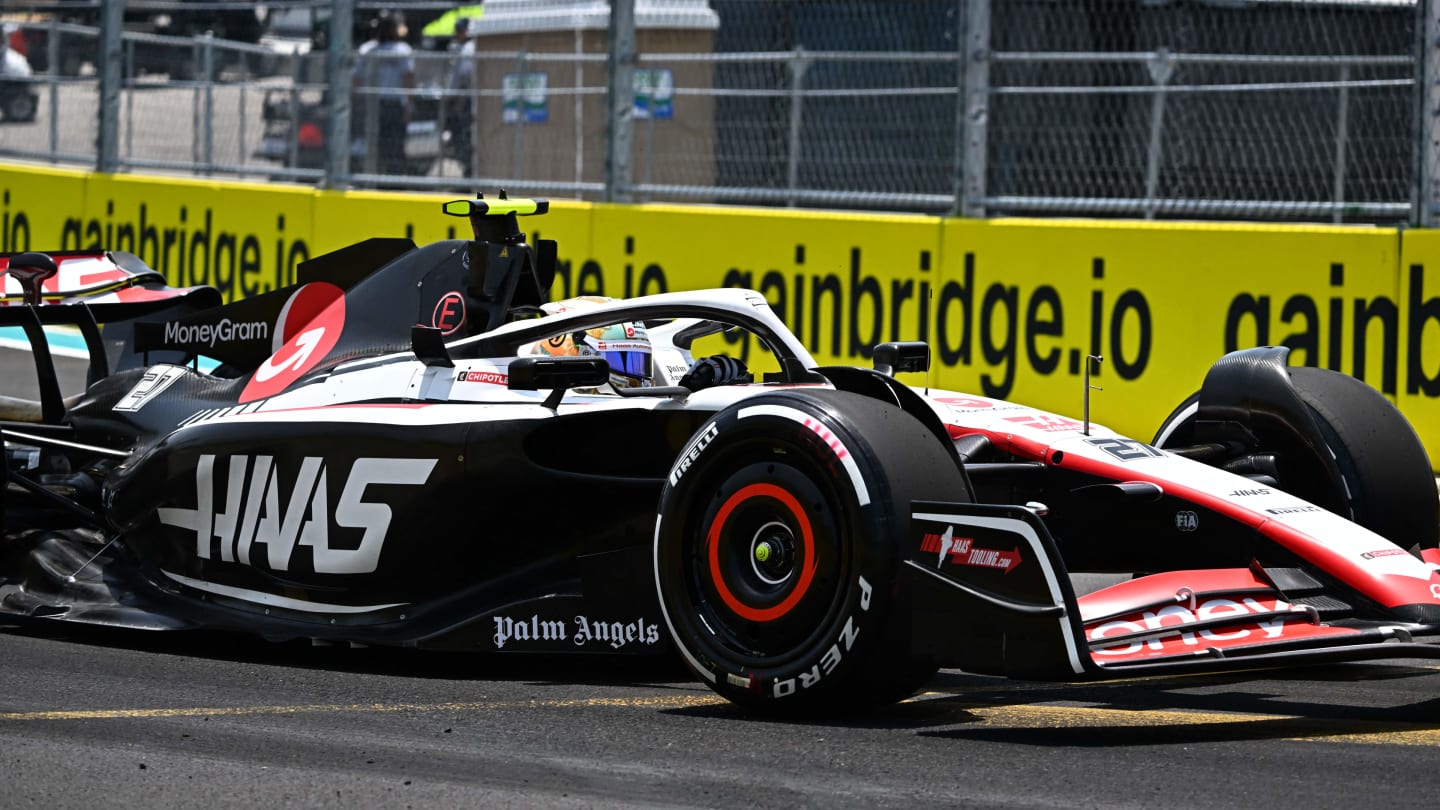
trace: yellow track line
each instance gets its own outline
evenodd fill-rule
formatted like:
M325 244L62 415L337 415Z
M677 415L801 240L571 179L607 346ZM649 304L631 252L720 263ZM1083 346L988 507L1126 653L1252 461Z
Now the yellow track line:
M961 727L979 726L991 730L1088 729L1120 735L1126 730L1172 728L1180 738L1188 728L1204 740L1206 727L1218 731L1222 725L1234 732L1215 736L1232 736L1238 739L1261 739L1395 745L1440 746L1440 727L1413 723L1325 718L1311 718L1293 715L1048 706L1043 705L977 706L959 704L955 708L962 709L975 720ZM1252 731L1244 728L1251 724L1256 725Z
M1315 719L1289 715L1159 710L1139 710L1043 705L972 705L945 701L949 708L964 712L971 720L955 725L969 729L1005 730L1086 729L1116 733L1143 728L1170 728L1182 737L1185 730L1203 731L1204 727L1234 726L1237 738L1245 739L1244 725L1255 724L1254 738L1368 744L1440 746L1440 728L1397 722ZM0 713L0 722L253 716L309 713L480 712L533 708L594 708L601 707L658 710L724 705L728 702L718 696L697 694L659 697L567 699L430 703L373 703L280 705L241 707L209 707L17 712ZM951 695L927 693L922 702L940 702Z
M116 719L217 716L275 715L304 713L379 712L476 712L523 708L576 708L609 707L667 709L723 704L728 702L718 696L697 695L647 698L595 698L585 699L397 704L323 704L238 707L212 707L19 712L0 713L0 722L9 721Z

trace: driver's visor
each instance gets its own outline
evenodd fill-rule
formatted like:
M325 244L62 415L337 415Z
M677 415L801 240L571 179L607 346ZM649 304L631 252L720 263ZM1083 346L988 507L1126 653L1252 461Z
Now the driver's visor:
M609 365L612 372L635 378L648 379L650 375L651 357L650 352L632 350L622 351L603 351L599 354Z

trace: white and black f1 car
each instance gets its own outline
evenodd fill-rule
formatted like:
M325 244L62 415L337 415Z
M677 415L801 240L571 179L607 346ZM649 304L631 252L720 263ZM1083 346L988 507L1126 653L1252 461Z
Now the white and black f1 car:
M22 254L0 258L8 280L0 320L26 330L38 372L40 399L3 401L5 464L0 610L12 617L153 629L214 628L289 638L502 653L679 654L714 690L750 708L822 710L901 699L943 666L1029 678L1082 679L1384 657L1440 657L1440 513L1431 465L1412 428L1381 395L1347 375L1286 365L1285 348L1255 348L1222 358L1149 443L1008 401L904 386L894 375L928 368L924 344L886 343L874 349L875 368L820 367L757 292L729 289L663 294L627 300L547 301L557 254L553 241L526 242L515 216L544 212L545 202L505 199L446 202L445 213L470 217L475 237L416 247L407 240L372 239L304 263L296 286L223 306L209 288L173 289L128 253ZM89 386L67 399L59 389L44 325L71 324L91 346ZM731 357L700 357L724 333L746 333L768 352L761 381ZM1082 574L1121 574L1097 591L1077 586Z

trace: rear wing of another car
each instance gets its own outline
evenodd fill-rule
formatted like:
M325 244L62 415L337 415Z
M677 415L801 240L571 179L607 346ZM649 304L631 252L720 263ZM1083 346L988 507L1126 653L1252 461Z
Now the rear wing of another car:
M166 311L198 310L220 304L219 292L209 287L169 288L161 275L127 252L71 252L0 254L0 275L4 281L4 293L0 300L0 326L21 327L35 359L40 398L39 409L43 423L58 423L65 413L46 326L68 326L80 331L89 357L88 383L92 383L110 374L113 368L122 364L128 337L124 325L137 318ZM100 324L118 325L102 335Z

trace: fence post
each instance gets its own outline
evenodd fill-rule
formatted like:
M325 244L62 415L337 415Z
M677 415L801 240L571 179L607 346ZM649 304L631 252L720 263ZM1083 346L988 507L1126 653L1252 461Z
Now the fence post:
M1158 191L1159 174L1163 151L1164 116L1167 98L1168 84L1174 72L1175 62L1167 47L1161 46L1152 55L1146 65L1150 77L1156 88L1152 98L1146 165L1145 188L1145 219L1154 219L1157 207L1155 201Z
M206 31L196 39L200 50L200 64L203 98L203 112L200 130L201 138L201 169L206 176L213 175L214 163L214 81L216 74L213 32Z
M514 180L524 179L523 164L525 120L526 111L525 107L527 91L526 78L528 71L528 53L522 48L517 54L516 65L516 91L518 95L512 153L512 175ZM577 149L584 146L577 143Z
M329 80L329 91L326 107L326 161L322 187L329 189L344 189L349 185L350 167L352 74L354 62L353 39L354 0L334 0L327 39L326 74ZM298 134L299 117L292 117L292 138Z
M636 57L635 19L634 14L635 0L610 0L610 19L607 61L608 75L608 110L606 128L606 151L604 200L608 202L622 202L628 199L631 182L631 164L633 137L633 80Z
M986 215L985 198L988 192L986 185L988 126L991 0L968 0L966 11L966 34L962 44L964 87L962 103L964 111L963 180L960 191L959 209L962 216L983 219Z
M363 173L372 175L380 173L381 168L379 157L381 149L379 131L379 115L382 102L377 86L378 58L372 50L363 61L363 82L361 91L363 95L363 128L365 148L362 166ZM347 138L345 145L348 153L349 140ZM388 174L389 167L384 167Z
M797 190L799 183L799 171L802 154L803 109L804 103L804 83L805 77L812 60L805 56L804 46L797 46L787 64L789 76L789 116L787 170L787 190L793 192ZM792 207L798 202L793 194L787 198L787 204Z
M124 115L124 158L133 159L135 155L134 138L136 129L135 122L135 93L132 81L125 80L126 90L123 103ZM122 42L122 60L123 70L133 75L135 70L134 41Z
M59 139L59 116L53 112L59 110L61 77L62 77L60 47L59 15L51 15L47 40L47 62L50 74L48 87L51 113L48 117L50 158L52 163L58 162L57 158Z
M97 171L104 173L114 173L119 168L119 89L122 78L121 35L123 28L123 3L101 3L100 26L99 100L96 166Z
M653 180L654 149L655 143L657 114L655 98L658 70L650 70L644 82L644 92L645 108L647 112L646 125L646 142L643 151L645 159L642 175L642 185L649 187ZM640 202L650 202L648 193L641 198Z
M1335 162L1332 189L1332 196L1336 206L1331 220L1337 224L1343 222L1345 197L1345 177L1347 170L1347 154L1349 103L1348 83L1351 77L1349 66L1342 64L1339 68L1339 80L1341 84L1338 93L1335 147Z
M961 216L963 192L965 181L964 171L966 155L964 146L966 101L965 93L967 70L966 56L967 52L967 0L956 0L956 25L955 40L956 44L955 105L953 128L951 135L952 157L951 173L953 202L947 216Z
M1420 142L1419 192L1416 204L1418 208L1418 224L1423 227L1435 227L1440 220L1440 155L1440 91L1440 3L1427 0L1419 4L1425 16L1421 26L1424 37L1420 55L1421 66L1421 85L1417 94L1420 120L1418 129Z

